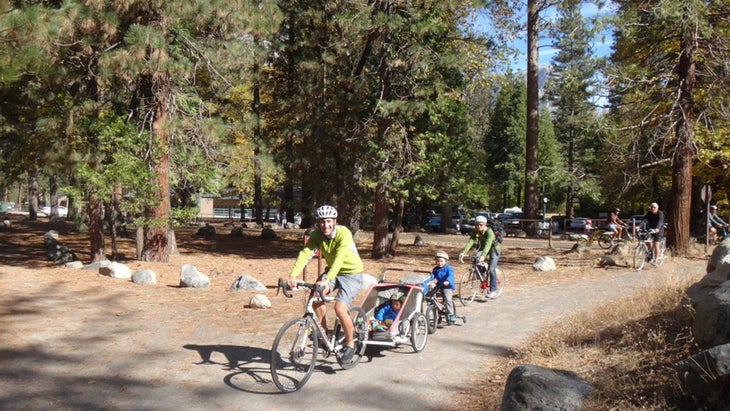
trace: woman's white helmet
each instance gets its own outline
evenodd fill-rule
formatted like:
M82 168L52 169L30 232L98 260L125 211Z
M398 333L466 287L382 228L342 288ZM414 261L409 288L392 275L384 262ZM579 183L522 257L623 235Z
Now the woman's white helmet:
M480 215L475 218L475 223L482 223L486 224L487 222L487 218L485 216L481 215Z
M315 215L316 219L327 219L331 218L336 219L338 215L337 210L333 207L329 205L324 205L320 207L315 211Z

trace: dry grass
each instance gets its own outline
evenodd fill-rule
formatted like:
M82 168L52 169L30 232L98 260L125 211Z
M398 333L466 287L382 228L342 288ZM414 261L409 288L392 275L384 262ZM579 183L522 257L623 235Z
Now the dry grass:
M520 364L533 364L547 367L574 371L593 385L595 391L583 402L583 410L666 410L701 409L701 405L693 403L680 387L673 364L697 351L691 336L692 309L685 297L685 290L699 278L686 283L677 281L676 271L682 267L666 267L666 282L641 291L631 296L600 307L593 311L573 316L543 330L528 343L517 349L515 355L497 365L489 375L481 378L481 383L465 393L470 400L465 409L493 410L499 409L506 377L513 368Z

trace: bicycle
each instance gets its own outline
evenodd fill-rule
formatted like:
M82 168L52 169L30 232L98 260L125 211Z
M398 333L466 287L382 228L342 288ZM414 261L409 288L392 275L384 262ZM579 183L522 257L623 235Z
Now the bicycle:
M345 342L345 335L338 318L331 336L327 335L314 311L313 304L319 302L325 303L334 301L334 297L324 296L322 292L323 288L314 284L299 282L297 286L310 290L303 317L293 319L282 326L273 343L270 362L271 374L274 383L281 392L294 392L302 388L312 374L317 358L318 351L321 343L325 358L333 354L341 367L346 370L355 367L361 360L365 350L369 331L365 312L359 307L350 308L350 316L353 322L354 330L355 354L350 362L342 362L340 351L343 347ZM291 298L292 294L288 293L289 288L286 280L278 279L277 296L280 289L287 298Z
M433 334L435 333L439 324L443 322L448 322L448 314L445 303L443 299L442 287L437 286L427 291L424 298L425 309L422 310L426 317L428 325L428 333ZM457 305L453 304L453 314L457 319L461 319L464 324L466 323L466 316L458 316L456 306Z
M578 238L577 243L583 246L589 247L595 242L597 242L599 246L604 249L610 249L614 244L613 232L609 230L603 229L594 229L590 236L582 236Z
M666 258L666 244L664 239L660 241L660 256L654 258L653 238L650 230L640 229L637 233L638 244L634 250L633 259L633 268L638 271L642 270L647 262L654 261L654 265L661 266Z
M463 306L467 306L473 302L476 296L478 291L483 293L490 288L490 277L488 273L488 264L479 262L480 252L473 257L472 265L462 276L460 280L458 289L459 293L459 298ZM501 269L497 269L497 286L496 295L494 299L498 298L503 294L505 285L506 277ZM463 256L459 256L459 262L463 263Z

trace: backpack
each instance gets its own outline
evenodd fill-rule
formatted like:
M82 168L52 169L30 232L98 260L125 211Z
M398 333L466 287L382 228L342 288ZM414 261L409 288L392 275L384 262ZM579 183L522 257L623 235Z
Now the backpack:
M501 244L506 233L502 223L499 219L487 218L487 226L492 229L495 234L496 241Z

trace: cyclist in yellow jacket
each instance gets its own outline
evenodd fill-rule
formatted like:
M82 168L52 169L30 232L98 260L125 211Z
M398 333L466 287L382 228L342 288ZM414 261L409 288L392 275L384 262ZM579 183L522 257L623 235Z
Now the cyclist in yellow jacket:
M317 228L313 231L304 248L299 253L288 281L290 287L296 287L297 278L302 272L308 261L320 251L327 264L326 270L317 280L318 285L324 287L325 296L337 288L334 306L335 312L343 328L345 335L345 346L342 353L342 362L349 362L354 356L353 325L349 315L349 308L354 298L363 286L363 274L364 269L351 232L348 228L337 224L337 211L333 206L323 205L316 210ZM323 327L327 331L326 316L326 306L322 302L313 307Z

